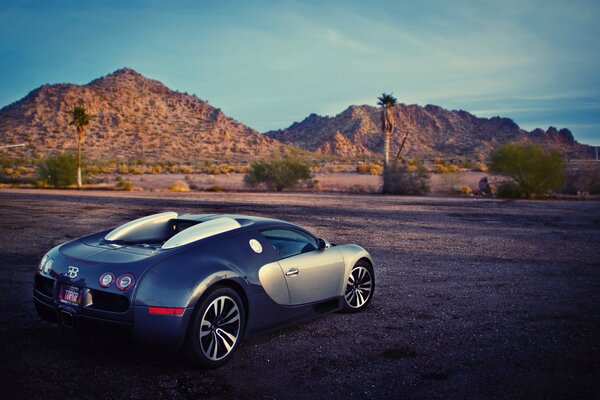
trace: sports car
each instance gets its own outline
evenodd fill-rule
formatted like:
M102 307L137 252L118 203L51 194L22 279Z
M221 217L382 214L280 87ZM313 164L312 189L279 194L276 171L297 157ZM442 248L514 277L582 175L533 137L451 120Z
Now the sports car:
M93 234L59 245L45 254L36 270L33 296L36 309L42 319L56 322L66 331L80 331L87 327L102 327L111 326L125 329L135 342L165 351L181 351L203 367L218 367L230 359L243 338L336 311L357 312L366 308L373 298L375 279L372 259L366 250L356 244L334 245L294 224L278 220L244 215L210 214L178 214L174 212L165 212L140 218L113 229Z

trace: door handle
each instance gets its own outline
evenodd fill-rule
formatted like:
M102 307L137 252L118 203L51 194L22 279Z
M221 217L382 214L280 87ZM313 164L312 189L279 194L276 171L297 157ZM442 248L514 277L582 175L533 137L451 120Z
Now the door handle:
M299 270L296 268L290 268L285 274L286 276L290 276L297 275L299 274Z

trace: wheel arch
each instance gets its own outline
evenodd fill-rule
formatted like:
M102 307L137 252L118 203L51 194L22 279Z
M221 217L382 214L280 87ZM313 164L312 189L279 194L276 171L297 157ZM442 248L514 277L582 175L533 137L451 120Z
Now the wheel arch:
M248 295L242 284L234 279L236 278L226 278L211 282L202 292L200 295L193 299L190 305L193 307L195 312L202 303L205 298L216 288L221 287L226 287L235 291L242 301L245 317L243 330L244 334L248 325L249 309L249 300Z
M353 244L349 244L332 247L338 250L341 254L343 258L345 267L345 272L341 282L340 283L340 295L343 295L346 285L346 280L351 271L353 267L358 261L363 260L369 263L371 267L375 267L373 261L369 253L365 249L360 246Z

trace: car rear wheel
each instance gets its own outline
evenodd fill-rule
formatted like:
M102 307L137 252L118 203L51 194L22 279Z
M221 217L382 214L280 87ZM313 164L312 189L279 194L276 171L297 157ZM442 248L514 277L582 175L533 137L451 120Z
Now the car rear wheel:
M196 309L191 322L186 349L186 355L194 362L201 366L208 368L216 368L226 363L233 355L241 339L245 318L243 304L238 294L231 288L219 286L214 288L202 301Z
M372 299L375 286L375 281L373 267L366 261L360 260L353 267L347 279L345 292L344 295L344 303L343 310L346 312L357 312L361 311L368 306Z

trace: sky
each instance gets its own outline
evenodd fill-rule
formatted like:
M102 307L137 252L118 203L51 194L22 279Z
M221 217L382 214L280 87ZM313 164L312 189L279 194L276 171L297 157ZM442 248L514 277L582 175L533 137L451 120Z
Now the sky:
M353 104L374 104L381 92L391 92L404 104L435 104L450 109L463 109L482 117L502 116L511 118L526 130L547 126L568 127L580 142L600 146L600 0L542 1L515 0L343 1L151 1L89 1L67 0L12 1L0 0L0 108L18 100L41 84L66 82L82 84L126 66L162 82L172 89L195 94L244 124L263 132L286 127L312 113L333 116Z

